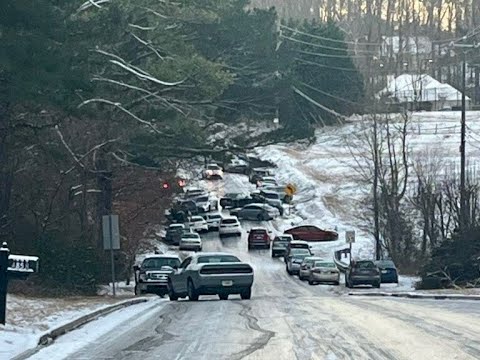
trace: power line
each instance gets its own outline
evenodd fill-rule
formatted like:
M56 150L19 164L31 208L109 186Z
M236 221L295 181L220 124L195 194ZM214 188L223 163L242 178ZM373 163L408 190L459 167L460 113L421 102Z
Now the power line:
M345 52L348 51L348 48L341 48L324 45L317 44L297 39L281 34L280 37L298 43L318 48L326 49ZM363 53L367 53L376 54L378 53L374 51L362 50L356 50L355 53L359 52Z
M480 25L478 26L465 35L460 37L447 39L443 40L438 40L432 42L442 44L447 43L454 43L465 40L480 33Z
M295 50L296 52L308 55L318 56L320 57L339 58L360 58L364 59L365 57L366 56L354 55L344 55L326 54L318 53L301 50Z
M360 43L352 41L342 40L325 37L304 32L297 29L292 28L285 25L280 25L281 28L284 28L296 33L298 33L312 38L329 41L336 43L342 43L354 45L381 45L381 43Z
M295 91L294 92L301 96L308 101L313 104L325 111L326 111L333 115L342 120L346 120L345 116L319 103L304 93L294 86L291 88Z
M349 68L337 67L333 66L325 65L313 62L299 58L295 58L295 60L308 64L324 68L335 70L345 71L352 72L357 72L358 70L354 68L355 69Z
M300 82L300 84L312 90L324 95L352 105L361 105L360 103L354 102L338 96L325 92L310 85L303 82Z

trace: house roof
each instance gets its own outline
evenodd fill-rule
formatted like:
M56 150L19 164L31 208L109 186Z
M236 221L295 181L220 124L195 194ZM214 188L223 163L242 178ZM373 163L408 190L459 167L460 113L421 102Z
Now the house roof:
M452 86L438 81L427 74L403 74L395 78L389 79L387 87L386 87L377 94L377 98L386 97L394 99L400 102L411 102L454 101L461 101L462 93ZM467 101L470 101L470 97L466 97Z

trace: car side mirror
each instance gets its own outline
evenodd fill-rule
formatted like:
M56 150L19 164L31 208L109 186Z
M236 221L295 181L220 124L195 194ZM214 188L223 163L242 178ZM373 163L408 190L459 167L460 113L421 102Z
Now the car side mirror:
M133 268L134 271L140 271L140 266L136 265L134 265Z
M178 265L173 265L172 268L174 270L178 270L179 266L178 268Z
M249 229L247 232L248 233L250 233Z

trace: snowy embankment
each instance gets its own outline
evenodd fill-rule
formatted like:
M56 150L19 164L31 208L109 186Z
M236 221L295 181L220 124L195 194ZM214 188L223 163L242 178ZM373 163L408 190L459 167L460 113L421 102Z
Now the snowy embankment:
M0 359L10 359L27 349L34 348L37 344L39 337L44 333L52 329L67 323L101 308L115 303L119 301L111 298L97 297L59 298L27 298L10 294L7 296L7 325L0 325Z
M331 127L319 129L316 134L316 142L309 146L302 144L279 144L256 149L255 155L278 165L276 176L284 183L294 183L298 189L298 193L295 197L295 213L299 216L293 221L295 225L304 224L312 224L320 227L337 229L340 235L339 241L322 245L320 250L324 253L332 252L336 248L345 247L345 230L356 230L356 242L353 246L353 256L359 258L371 258L374 251L374 244L366 208L365 201L371 190L371 186L362 179L358 162L351 152L358 152L358 139L355 135L367 130L370 125L358 118L350 123L341 127ZM411 159L429 156L438 157L443 168L439 173L447 173L459 157L460 127L460 112L422 112L411 114L408 127L408 143ZM480 112L467 112L467 158L470 166L474 166L480 155ZM283 222L279 227L289 227L291 223Z

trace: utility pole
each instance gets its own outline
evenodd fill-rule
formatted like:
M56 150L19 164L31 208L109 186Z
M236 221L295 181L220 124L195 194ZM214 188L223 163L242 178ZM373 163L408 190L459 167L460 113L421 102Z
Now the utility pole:
M465 230L469 223L468 215L467 211L466 176L466 140L465 142L466 134L466 53L467 49L471 49L478 48L480 44L461 44L453 43L452 47L463 49L462 70L462 98L461 121L461 129L460 152L461 163L460 176L460 218L459 220L460 230Z

